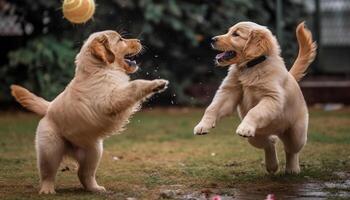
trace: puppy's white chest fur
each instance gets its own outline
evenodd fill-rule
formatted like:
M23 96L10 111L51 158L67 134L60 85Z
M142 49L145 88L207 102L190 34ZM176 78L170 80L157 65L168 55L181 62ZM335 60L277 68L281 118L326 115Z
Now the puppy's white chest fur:
M288 80L288 73L282 64L277 65L270 65L263 63L266 65L259 66L252 68L242 70L237 72L238 76L238 82L241 86L242 92L241 101L238 102L237 110L241 119L242 119L248 114L250 110L257 106L260 103L268 105L270 102L272 106L266 106L266 110L259 110L255 108L253 112L265 112L260 116L265 117L263 116L269 117L271 111L274 115L275 117L267 124L263 127L257 127L257 132L272 132L276 133L284 131L288 125L288 120L286 120L284 112L286 104L286 100L288 96L285 91ZM277 103L271 103L273 102L279 102ZM263 118L258 120L264 120Z
M120 132L128 121L128 118L136 111L140 103L136 103L131 106L124 107L121 104L119 109L115 107L119 105L114 105L113 102L118 100L118 98L128 98L124 94L123 87L128 84L130 78L126 75L115 71L106 71L103 73L94 75L94 77L85 77L82 79L73 79L65 91L54 100L48 112L49 116L55 123L61 134L67 139L76 144L83 144ZM117 94L112 97L111 94Z

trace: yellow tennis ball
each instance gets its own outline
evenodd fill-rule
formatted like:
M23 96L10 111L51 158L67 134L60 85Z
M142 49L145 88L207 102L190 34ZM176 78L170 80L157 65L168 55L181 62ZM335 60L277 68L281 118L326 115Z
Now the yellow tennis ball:
M78 24L87 22L93 15L95 11L95 4L94 0L64 0L63 3L63 14L66 19L73 23L77 23Z

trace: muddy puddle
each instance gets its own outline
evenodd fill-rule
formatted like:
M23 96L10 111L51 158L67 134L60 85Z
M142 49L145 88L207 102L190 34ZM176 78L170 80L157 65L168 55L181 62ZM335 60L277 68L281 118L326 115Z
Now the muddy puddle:
M235 188L217 189L219 188L209 189L203 189L199 191L189 191L186 189L182 189L181 186L174 186L160 191L160 199L202 200L262 200L266 199L268 195L274 196L273 200L312 200L335 199L350 199L350 179L336 179L338 180L324 182L312 181L297 183L289 183L273 182L254 184L241 185Z

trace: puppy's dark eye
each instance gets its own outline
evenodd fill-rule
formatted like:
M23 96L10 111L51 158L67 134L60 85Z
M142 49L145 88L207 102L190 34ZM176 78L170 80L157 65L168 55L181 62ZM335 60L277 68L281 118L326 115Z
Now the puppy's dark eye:
M240 36L237 32L233 32L232 35L232 36L236 37Z
M117 43L124 41L124 39L123 38L119 38L117 41Z

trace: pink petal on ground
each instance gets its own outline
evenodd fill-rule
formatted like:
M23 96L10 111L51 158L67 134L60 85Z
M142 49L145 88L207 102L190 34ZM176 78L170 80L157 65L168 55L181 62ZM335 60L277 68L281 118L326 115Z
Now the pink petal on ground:
M221 197L217 195L218 196L214 196L212 200L221 200Z
M268 194L265 200L276 200L274 194Z

